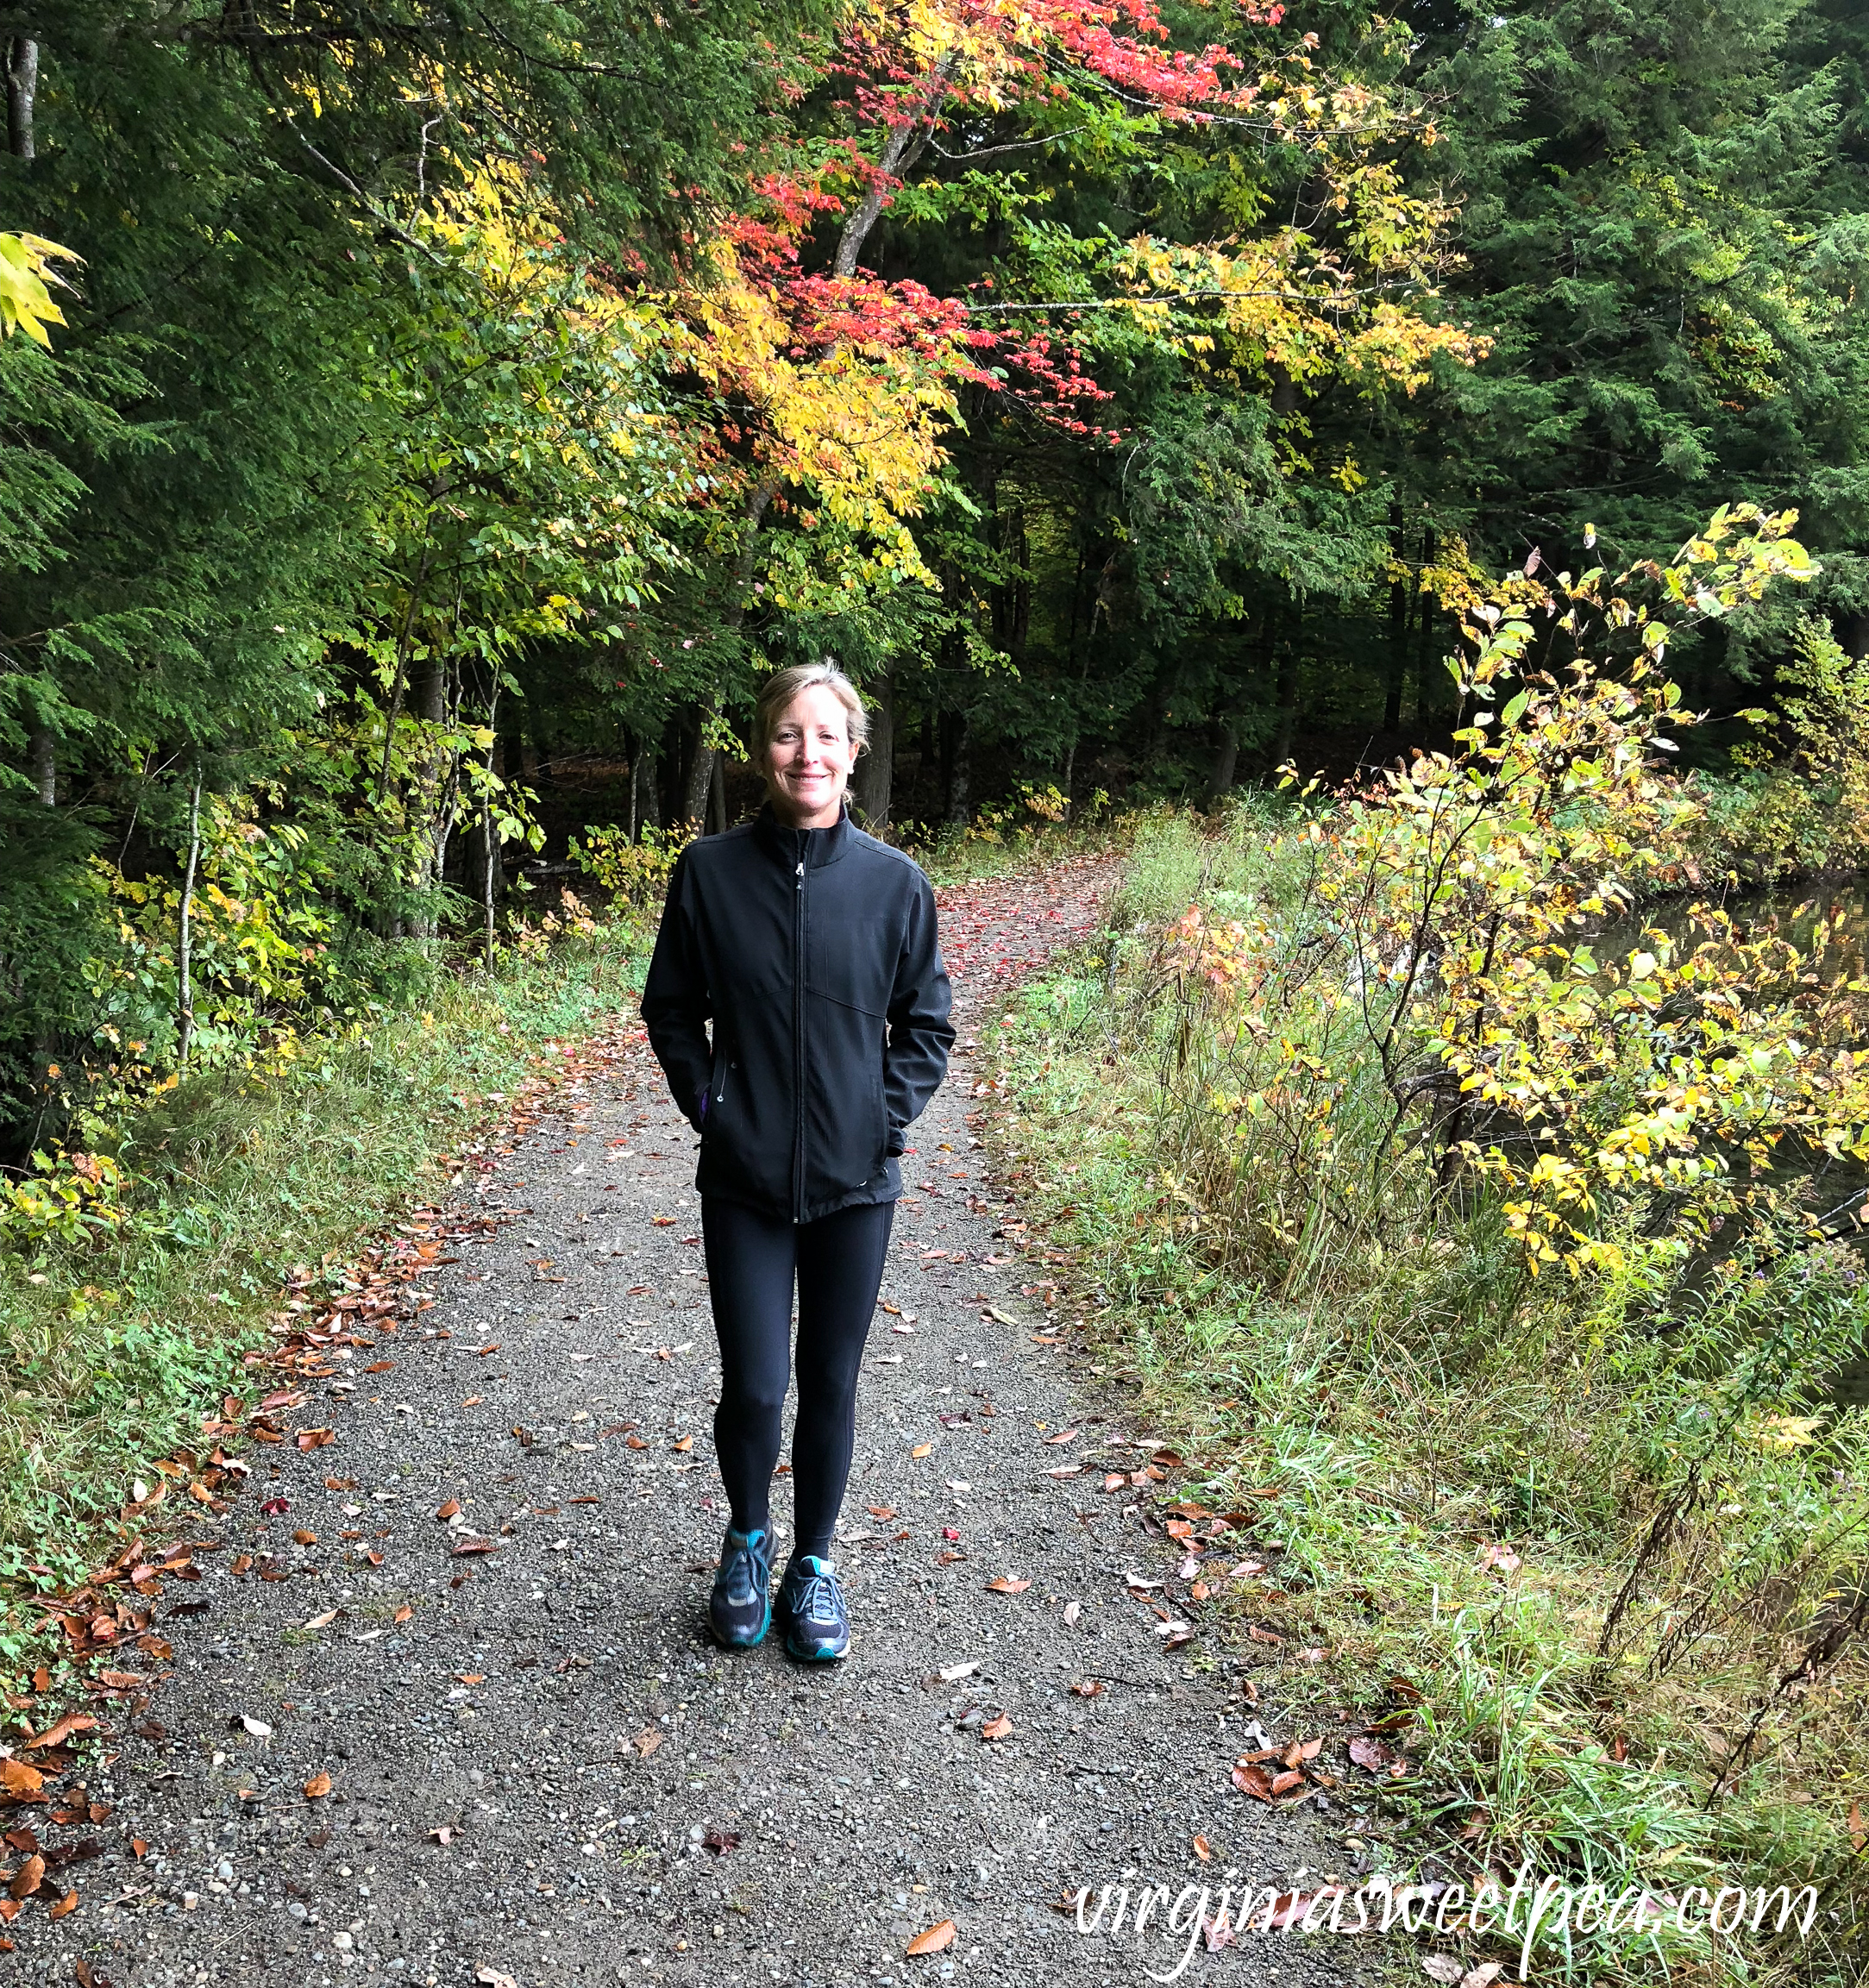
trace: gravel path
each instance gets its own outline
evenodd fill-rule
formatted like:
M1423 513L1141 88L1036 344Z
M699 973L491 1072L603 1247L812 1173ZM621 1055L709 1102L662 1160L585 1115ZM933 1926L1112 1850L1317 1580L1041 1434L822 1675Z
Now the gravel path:
M844 1665L807 1671L776 1646L729 1658L706 1638L705 1602L724 1516L709 1435L717 1373L692 1184L693 1136L671 1107L633 1020L619 1032L604 1076L564 1086L549 1114L461 1201L395 1331L341 1363L355 1381L279 1417L288 1441L260 1448L191 1588L171 1582L158 1613L173 1671L86 1794L111 1809L84 1874L85 1908L55 1922L35 1903L11 1925L13 1979L154 1984L559 1983L1132 1982L1173 1966L1186 1935L1085 1934L1052 1903L1083 1884L1220 1882L1230 1865L1261 1883L1336 1868L1342 1822L1250 1801L1228 1786L1231 1762L1265 1737L1231 1666L1176 1640L1161 1599L1183 1552L1148 1517L1154 1481L1107 1494L1105 1475L1149 1469L1151 1433L1073 1385L1025 1278L1016 1216L984 1181L973 1089L995 990L1093 924L1109 872L1083 862L1023 883L967 887L942 898L963 1049L922 1121L862 1380L856 1460L840 1540L856 1638ZM1347 1941L1253 1938L1194 1958L1182 1980L1343 1981ZM955 1936L931 1957L905 1959L910 1941L951 1919ZM291 1427L328 1420L335 1439L301 1455ZM788 1499L775 1497L782 1557Z

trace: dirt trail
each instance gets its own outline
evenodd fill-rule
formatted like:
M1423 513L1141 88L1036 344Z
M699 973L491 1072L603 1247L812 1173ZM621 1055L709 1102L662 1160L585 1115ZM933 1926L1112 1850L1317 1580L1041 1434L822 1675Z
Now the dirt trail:
M1044 1324L965 1116L996 994L1054 948L1093 929L1109 871L1087 862L943 894L944 944L956 984L961 1053L922 1121L864 1373L856 1464L840 1541L856 1637L844 1665L807 1671L776 1646L730 1658L706 1640L704 1604L724 1519L709 1432L718 1371L696 1236L693 1144L632 1022L620 1032L608 1081L578 1083L461 1206L511 1218L465 1235L417 1289L435 1300L354 1359L348 1405L310 1401L297 1419L333 1424L329 1447L257 1449L202 1583L169 1595L209 1603L201 1614L162 1613L175 1661L152 1715L88 1792L115 1807L84 1876L85 1909L55 1922L35 1903L15 1922L0 1979L113 1984L564 1983L1125 1982L1145 1979L1135 1941L1084 1933L1051 1903L1083 1883L1218 1881L1231 1864L1262 1883L1331 1866L1324 1820L1251 1802L1228 1786L1229 1763L1260 1734L1226 1666L1199 1670L1126 1576L1161 1582L1180 1555L1103 1477L1147 1464L1151 1433L1074 1388ZM1343 1981L1346 1942L1254 1938L1195 1958L1182 1980ZM951 1918L955 1938L931 1958L904 1959L913 1937ZM1143 1953L1159 1974L1187 1942L1151 1930Z

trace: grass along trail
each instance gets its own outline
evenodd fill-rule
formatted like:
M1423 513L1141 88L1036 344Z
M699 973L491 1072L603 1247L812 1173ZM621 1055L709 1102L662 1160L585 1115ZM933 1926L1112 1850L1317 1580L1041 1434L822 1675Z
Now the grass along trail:
M11 1923L15 1979L158 1988L180 1984L700 1982L1131 1981L1141 1972L1134 1939L1082 1935L1054 1901L1129 1874L1175 1887L1234 1866L1265 1883L1330 1863L1312 1813L1246 1800L1228 1774L1271 1725L1161 1599L1187 1551L1151 1514L1176 1477L1120 1405L1076 1394L985 1171L975 1093L996 995L1024 970L1094 930L1113 866L1082 857L941 894L961 1038L948 1082L916 1128L897 1234L864 1366L856 1458L837 1551L850 1590L855 1647L843 1665L808 1671L775 1644L730 1658L706 1638L705 1603L724 1518L709 1433L717 1374L692 1185L693 1144L632 1020L621 1029L606 1072L568 1083L529 1137L434 1227L447 1241L372 1352L290 1418L334 1430L323 1446L249 1448L253 1479L196 1554L206 1577L155 1603L173 1673L85 1778L104 1824L35 1822L51 1850L89 1836L80 1905L54 1921L34 1897ZM1347 1942L1251 1940L1195 1956L1181 1979L1339 1983L1351 1969ZM1187 1940L1151 1933L1147 1961L1165 1972ZM774 1500L782 1558L789 1502L781 1483Z

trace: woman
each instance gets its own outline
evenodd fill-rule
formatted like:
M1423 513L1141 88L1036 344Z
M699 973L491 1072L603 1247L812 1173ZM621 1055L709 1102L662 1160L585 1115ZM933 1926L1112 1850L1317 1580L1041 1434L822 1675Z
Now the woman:
M731 1511L709 1608L713 1634L730 1648L756 1646L777 1612L787 1650L806 1661L835 1661L849 1650L849 1619L830 1547L853 1455L856 1381L883 1271L907 1129L941 1082L951 1040L950 984L938 952L932 889L912 860L855 828L844 806L850 774L867 737L867 717L852 683L829 662L785 668L768 680L756 705L752 756L769 794L756 821L687 847L675 866L641 1007L650 1039L678 1104L702 1136L696 1182L723 1374L714 1436ZM797 1289L799 1400L792 1452L794 1549L773 1601L768 1501L786 1394L794 1278Z

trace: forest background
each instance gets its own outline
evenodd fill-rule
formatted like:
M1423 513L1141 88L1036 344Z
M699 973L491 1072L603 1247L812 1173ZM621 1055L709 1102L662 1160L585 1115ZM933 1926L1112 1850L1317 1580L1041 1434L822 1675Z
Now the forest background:
M620 5L111 7L0 8L9 110L0 223L11 235L0 365L0 1143L15 1173L193 1067L270 1054L413 994L449 934L489 950L573 840L612 883L655 867L659 838L752 804L741 738L760 676L781 662L833 654L875 701L877 745L858 775L865 818L900 833L1168 796L1211 802L1292 755L1339 775L1449 739L1458 620L1501 568L1667 555L1719 501L1795 508L1818 579L1692 635L1672 658L1692 707L1775 709L1801 617L1826 616L1848 656L1868 650L1862 270L1869 243L1862 19L1841 0L1671 5L1221 6L917 0L650 10ZM1692 735L1687 762L1729 777L1761 735L1718 722Z

